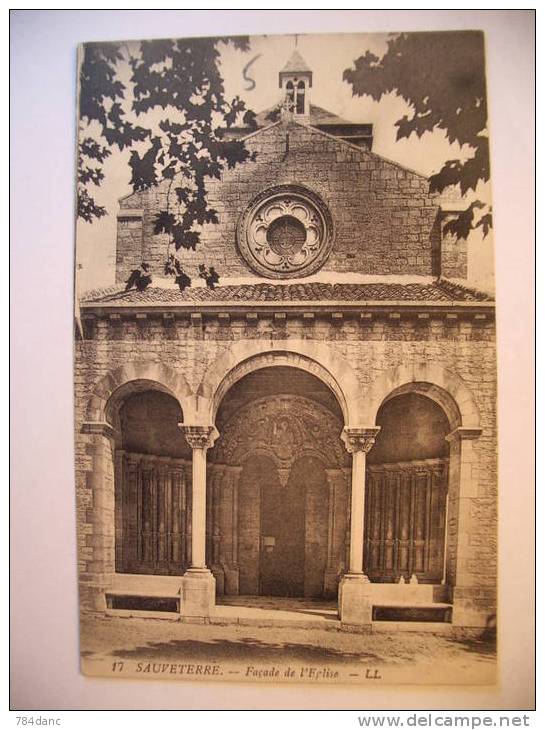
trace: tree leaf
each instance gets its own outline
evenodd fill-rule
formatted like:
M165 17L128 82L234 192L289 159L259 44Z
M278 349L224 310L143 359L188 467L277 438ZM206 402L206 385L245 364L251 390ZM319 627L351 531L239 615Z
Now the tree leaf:
M468 146L473 149L474 155L465 160L448 160L440 171L430 177L430 192L441 192L451 186L459 186L462 196L490 178L488 143L486 134L487 112L483 33L476 31L458 31L454 32L424 32L393 34L388 41L386 51L381 58L367 51L355 60L352 67L344 71L343 79L349 83L355 96L368 96L377 101L387 94L393 93L402 98L412 110L397 121L397 141L414 135L418 138L436 129L444 130L449 142ZM448 231L464 239L472 227L473 211L472 207L447 224ZM491 224L484 215L482 229L487 231Z
M155 234L168 233L172 233L176 222L175 216L173 214L166 211L161 211L154 217L153 229Z

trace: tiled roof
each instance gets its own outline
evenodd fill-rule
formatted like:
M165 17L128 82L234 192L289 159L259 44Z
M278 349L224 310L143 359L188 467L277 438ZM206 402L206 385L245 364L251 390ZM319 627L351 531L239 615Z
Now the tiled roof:
M310 105L310 124L315 126L324 125L354 125L358 124L345 119L321 107L311 104ZM365 125L370 127L372 125Z
M467 302L492 301L491 297L484 293L446 280L439 280L433 283L367 283L347 284L307 283L291 284L265 283L219 286L213 290L201 287L188 288L182 293L178 289L150 287L143 292L134 291L124 292L122 285L85 293L82 298L82 304L93 305L170 305L195 303L250 302L254 303L284 301L295 302L355 302L378 301L435 302Z

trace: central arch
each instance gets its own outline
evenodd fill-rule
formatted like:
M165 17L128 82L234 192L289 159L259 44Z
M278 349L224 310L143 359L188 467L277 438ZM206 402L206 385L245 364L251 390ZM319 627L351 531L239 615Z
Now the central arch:
M227 391L239 380L250 373L266 367L277 366L287 366L302 370L318 378L334 393L342 411L345 427L361 425L364 408L360 385L357 376L347 361L331 348L321 343L302 341L268 342L256 341L235 343L217 358L204 377L197 391L197 410L205 423L214 423L219 405Z
M265 367L236 371L223 379L213 401L216 412L215 420L220 436L209 453L210 482L208 520L209 556L219 593L253 596L281 596L295 598L329 598L336 595L338 581L345 567L350 457L341 440L345 416L337 395L331 386L306 369L286 365L283 357L256 361Z

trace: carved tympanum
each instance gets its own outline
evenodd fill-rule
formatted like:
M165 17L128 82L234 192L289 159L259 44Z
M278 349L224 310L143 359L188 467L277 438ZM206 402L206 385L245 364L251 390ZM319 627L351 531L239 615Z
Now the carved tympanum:
M281 469L289 467L295 460L303 455L315 455L334 465L347 465L348 457L340 438L343 423L325 407L307 398L293 395L279 395L255 400L239 409L222 428L222 436L216 446L216 461L233 464L242 463L247 454L254 452L267 453Z

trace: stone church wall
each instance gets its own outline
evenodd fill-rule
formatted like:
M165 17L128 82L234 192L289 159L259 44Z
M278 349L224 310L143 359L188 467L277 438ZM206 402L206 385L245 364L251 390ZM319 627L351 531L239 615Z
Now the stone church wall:
M332 250L322 272L356 272L373 275L437 275L441 261L441 229L437 199L429 194L426 178L365 150L361 150L309 127L279 124L247 138L246 147L257 159L224 172L222 181L211 180L207 183L209 205L218 211L219 223L202 226L202 242L195 252L180 251L179 255L191 276L196 276L198 264L214 265L223 277L246 277L254 275L238 251L236 244L236 229L240 217L257 194L278 185L287 184L307 187L321 197L329 209L333 220L334 241ZM118 223L117 280L122 282L142 260L148 261L156 275L160 275L164 265L168 241L166 235L153 235L153 219L158 210L166 207L168 185L122 199ZM449 246L444 253L444 275L462 278L466 276L466 254L464 246Z

